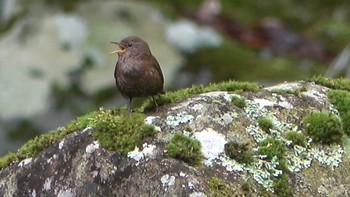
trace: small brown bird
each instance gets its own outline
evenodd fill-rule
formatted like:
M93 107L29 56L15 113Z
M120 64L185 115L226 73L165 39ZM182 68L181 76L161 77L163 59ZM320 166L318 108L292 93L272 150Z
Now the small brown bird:
M143 40L137 37L133 36L124 39L119 42L110 42L113 44L117 44L119 47L119 49L110 53L113 54L118 53L118 60L115 67L114 76L116 81L116 85L119 90L124 97L129 98L129 111L131 111L131 104L132 98L137 97L143 97L152 96L152 100L157 104L154 99L154 96L158 94L164 93L163 84L164 86L164 79L161 68L155 57L151 53L150 49L147 43Z

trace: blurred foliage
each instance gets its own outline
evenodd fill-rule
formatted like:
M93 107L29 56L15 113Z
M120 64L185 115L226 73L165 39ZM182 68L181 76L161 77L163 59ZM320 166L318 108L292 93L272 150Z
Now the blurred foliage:
M187 55L188 61L186 65L191 72L198 72L203 67L208 68L212 73L214 77L214 81L232 79L253 81L261 79L267 79L270 81L275 81L299 79L305 79L315 74L319 74L325 72L325 66L321 67L318 63L306 60L307 64L302 66L295 66L299 64L302 64L303 60L290 57L278 57L266 59L260 57L258 50L250 48L232 40L226 39L219 48L205 48L199 49L196 53Z
M318 37L322 35L322 39L326 44L331 46L337 43L340 45L336 49L340 50L344 44L344 41L348 42L349 40L348 36L350 32L350 1L344 0L326 1L328 0L312 1L290 0L278 1L268 0L264 1L246 0L221 0L222 6L222 17L232 18L243 24L255 23L266 17L273 17L281 20L293 31L304 33L311 37ZM200 7L204 0L197 0L189 1L183 0L175 1L153 0L147 0L147 1L158 5L166 15L177 16L184 14L193 13ZM334 37L337 37L336 43L334 43Z
M41 134L41 133L40 129L36 128L29 120L22 119L24 120L19 120L15 127L13 128L8 128L7 137L11 140L19 140L26 141L35 137Z
M222 7L221 16L232 20L243 26L253 27L261 22L264 18L275 18L281 21L289 31L298 33L300 36L314 40L324 46L325 50L335 54L340 52L349 41L350 29L350 2L345 0L328 1L324 0L318 1L307 1L296 0L274 1L270 0L264 1L244 0L221 0ZM188 61L184 67L189 68L195 73L203 67L209 68L213 75L215 81L230 79L257 81L256 80L282 81L300 79L305 79L316 74L324 73L327 67L328 63L315 60L311 58L303 58L275 55L268 59L263 59L259 53L262 51L244 45L236 42L226 37L223 44L220 48L205 48L201 49L195 53L187 55ZM157 6L162 10L164 14L173 18L180 18L186 16L193 16L205 0L184 1L186 0L175 1L147 0Z

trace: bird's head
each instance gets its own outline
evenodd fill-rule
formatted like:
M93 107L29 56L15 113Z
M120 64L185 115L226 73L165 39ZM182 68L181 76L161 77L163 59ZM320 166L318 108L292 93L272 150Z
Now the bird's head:
M126 54L135 54L133 55L142 54L151 54L148 44L143 40L137 37L133 36L132 37L128 37L124 39L119 42L110 42L119 46L119 49L112 52L109 54L113 54L117 53L120 56Z

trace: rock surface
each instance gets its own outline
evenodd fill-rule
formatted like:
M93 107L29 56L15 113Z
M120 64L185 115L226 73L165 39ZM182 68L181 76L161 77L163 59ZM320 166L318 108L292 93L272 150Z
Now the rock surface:
M305 147L293 145L283 137L290 130L300 133L305 133L302 126L303 117L311 112L328 111L338 116L338 112L330 102L327 96L328 87L306 82L282 84L252 92L246 92L239 94L223 91L204 93L161 107L156 113L148 114L144 122L154 125L158 131L157 138L144 138L142 146L124 155L104 149L92 135L94 128L89 127L66 136L58 142L53 144L34 157L10 165L0 171L0 196L164 196L272 196L284 196L284 192L276 191L275 183L284 172L278 168L278 158L267 160L258 150L263 140L273 136L284 144L286 151L284 155L288 172L288 180L285 184L290 187L294 196L349 196L350 179L349 156L345 146L340 144L327 145L313 142L309 138ZM182 161L170 157L164 148L174 134L179 132L188 135L201 142L201 150L204 157L202 164L194 166L189 165ZM228 141L245 142L254 155L254 160L250 165L239 163L225 154L224 147ZM261 129L256 121L261 117L267 117L272 120L273 128L268 132ZM245 100L246 104L244 108L236 107L231 101L234 96Z

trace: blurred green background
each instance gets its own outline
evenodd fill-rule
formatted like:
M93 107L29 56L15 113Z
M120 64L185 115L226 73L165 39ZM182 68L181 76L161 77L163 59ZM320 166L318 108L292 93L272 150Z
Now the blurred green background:
M117 1L47 0L0 0L0 155L16 150L23 142L40 134L64 125L77 116L102 107L113 108L127 104L127 100L121 97L115 86L113 75L114 67L118 57L108 54L116 48L109 41L118 41L130 35L137 35L148 42L153 54L158 60L165 76L166 90L174 90L196 84L206 84L230 79L257 82L263 85L272 85L280 82L306 79L316 75L340 76L349 77L350 73L349 64L350 50L348 46L350 38L350 2L345 0L327 1L323 0L315 1L284 0L280 1L230 0L180 0L176 1L154 0Z

